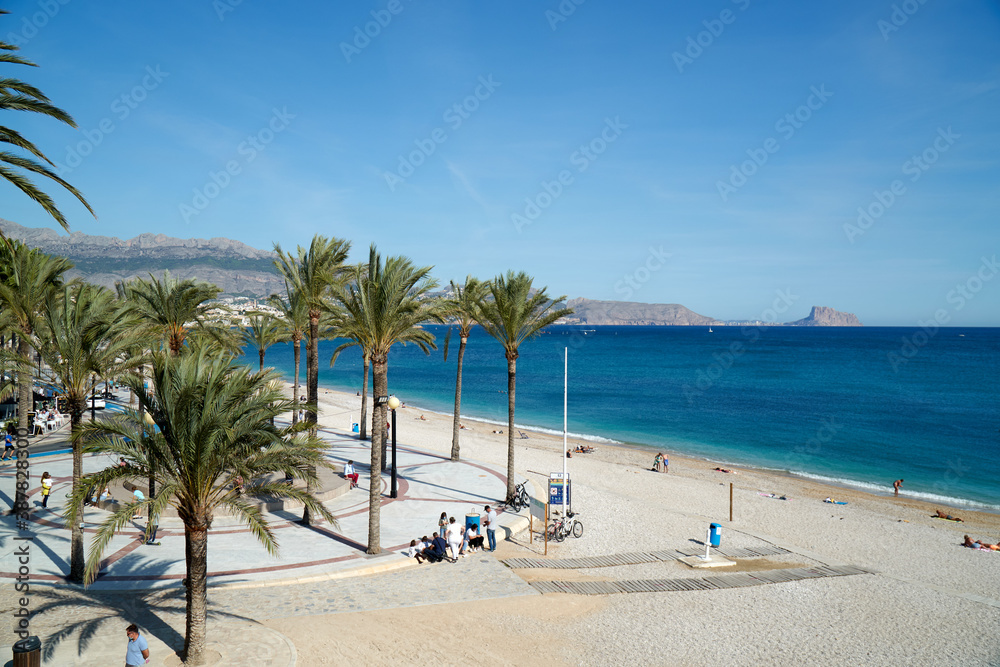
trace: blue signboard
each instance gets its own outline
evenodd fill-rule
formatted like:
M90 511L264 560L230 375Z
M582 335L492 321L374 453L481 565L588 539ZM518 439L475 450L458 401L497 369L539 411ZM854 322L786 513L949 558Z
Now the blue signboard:
M564 501L564 494L567 507L571 504L571 484L567 474L565 477L562 473L551 473L549 480L549 497L548 501L550 505L562 505Z

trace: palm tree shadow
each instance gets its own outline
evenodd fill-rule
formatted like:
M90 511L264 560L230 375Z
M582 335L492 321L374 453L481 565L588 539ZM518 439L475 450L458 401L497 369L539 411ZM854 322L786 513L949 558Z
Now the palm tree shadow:
M32 593L41 603L32 612L32 616L41 617L48 611L56 610L66 605L75 607L73 615L80 620L63 623L59 629L43 640L43 663L52 660L56 650L62 643L72 641L76 637L78 656L83 656L95 640L102 641L105 624L120 624L122 633L128 623L136 623L144 634L157 638L180 655L184 645L184 635L173 626L184 627L186 608L185 590L176 588L164 589L110 591L79 588L72 589L44 588ZM256 623L255 619L227 612L212 605L209 598L208 620L245 621Z

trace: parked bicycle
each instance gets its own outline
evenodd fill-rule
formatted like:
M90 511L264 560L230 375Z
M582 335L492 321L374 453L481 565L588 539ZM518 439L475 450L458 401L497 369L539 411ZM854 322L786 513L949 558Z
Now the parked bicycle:
M584 529L582 523L573 512L567 512L566 518L556 518L549 530L549 540L562 541L567 537L571 535L576 538L581 537Z
M503 504L513 512L519 512L520 510L528 507L530 503L530 499L525 488L525 483L516 485L513 495Z

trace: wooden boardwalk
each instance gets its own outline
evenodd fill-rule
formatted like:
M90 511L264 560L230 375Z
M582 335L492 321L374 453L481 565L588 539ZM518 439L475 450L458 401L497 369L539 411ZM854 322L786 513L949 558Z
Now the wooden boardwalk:
M530 582L531 586L542 593L561 593L587 595L601 595L623 593L645 593L675 591L711 590L790 582L811 579L873 573L862 568L848 565L846 566L821 566L714 575L698 578L654 579L607 581L542 581Z
M704 548L693 548L662 550L647 552L633 552L604 556L558 559L534 558L512 558L502 561L507 566L516 569L543 568L552 569L579 569L620 566L670 561L685 557L704 554ZM788 554L789 551L780 547L767 545L751 548L714 548L712 552L730 559L739 559Z

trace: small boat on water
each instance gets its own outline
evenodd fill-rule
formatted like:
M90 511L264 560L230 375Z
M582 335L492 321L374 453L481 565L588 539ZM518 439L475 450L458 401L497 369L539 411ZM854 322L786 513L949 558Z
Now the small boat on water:
M713 328L712 330L711 325L708 329L708 330L709 333L713 333Z

